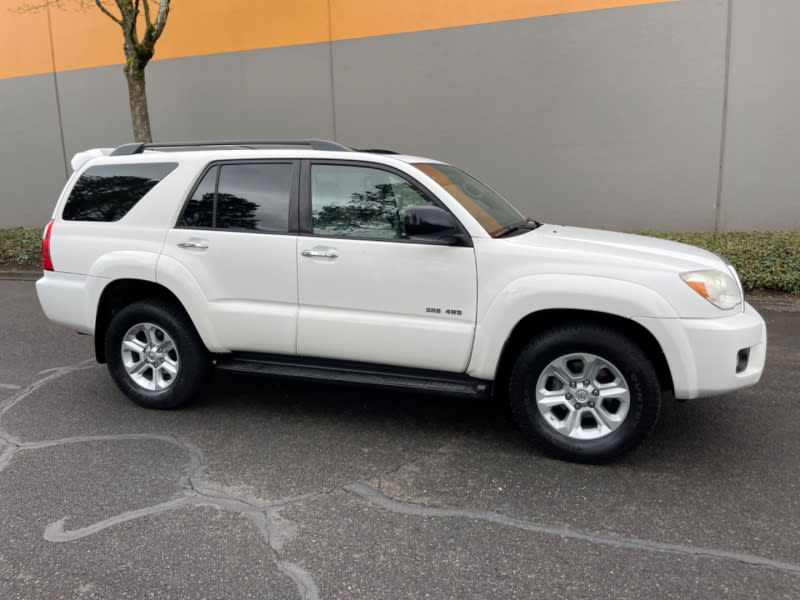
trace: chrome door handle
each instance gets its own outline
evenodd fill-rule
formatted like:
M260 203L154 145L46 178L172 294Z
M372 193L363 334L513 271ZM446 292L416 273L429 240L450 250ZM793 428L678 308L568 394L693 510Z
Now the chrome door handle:
M182 241L177 243L178 248L189 248L206 249L209 247L207 242L203 241Z
M338 258L338 253L334 250L331 249L327 250L302 250L302 256L308 257L325 258Z

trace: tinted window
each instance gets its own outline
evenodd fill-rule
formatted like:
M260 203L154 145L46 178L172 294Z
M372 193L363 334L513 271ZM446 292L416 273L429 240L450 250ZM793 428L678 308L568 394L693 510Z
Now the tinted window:
M220 228L251 229L268 232L287 232L291 184L292 164L252 164L222 165L221 170L217 198L215 227Z
M177 167L177 163L142 163L140 164L110 165L90 167L83 173L74 186L63 210L62 217L66 220L95 221L118 221L146 194L168 174Z
M313 230L315 234L354 237L397 239L407 238L402 225L406 207L416 205L433 205L420 190L402 178L387 171L365 167L330 165L313 165L311 175L311 191Z
M214 199L218 169L218 167L214 167L208 171L196 188L184 211L183 215L180 222L180 226L193 227L204 227L209 228L213 226Z
M228 229L242 229L276 233L288 233L289 211L293 165L289 163L248 163L244 164L227 164L211 168L199 183L186 206L178 226Z

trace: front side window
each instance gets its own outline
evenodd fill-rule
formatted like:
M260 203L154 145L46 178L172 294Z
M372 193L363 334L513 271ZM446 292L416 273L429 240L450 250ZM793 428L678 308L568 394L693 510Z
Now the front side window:
M510 228L526 223L527 219L503 198L480 181L463 171L449 165L438 163L415 163L414 166L429 176L440 185L470 213L492 237L500 235Z
M78 179L71 191L62 213L62 219L73 221L88 221L111 222L122 218L152 189L165 177L177 167L177 163L141 163L137 164L126 164L104 165L89 167Z
M406 209L410 206L434 206L421 190L401 177L389 172L374 168L357 166L316 164L311 167L311 194L313 233L319 235L382 239L407 239L403 224Z
M272 233L287 233L289 228L289 211L293 167L291 163L243 163L217 165L208 170L189 200L179 223L183 227L192 227L257 231Z

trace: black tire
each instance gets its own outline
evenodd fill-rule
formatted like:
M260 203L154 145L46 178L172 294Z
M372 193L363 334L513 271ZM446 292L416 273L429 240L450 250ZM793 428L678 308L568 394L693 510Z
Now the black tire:
M188 316L181 308L160 300L149 301L145 300L128 305L113 316L105 335L105 350L109 372L119 389L134 402L146 408L161 409L171 409L184 405L200 393L208 379L212 368L209 354ZM125 337L144 325L154 325L147 330L155 332L154 337L167 335L173 343L168 347L173 348L164 354L173 366L177 364L177 374L173 375L160 367L147 366L142 374L136 376L144 383L157 377L157 369L161 376L159 380L165 387L159 390L157 384L152 390L140 384L127 372L122 344ZM131 365L136 360L145 360L144 356L128 350L127 359ZM141 339L150 339L141 330Z
M583 325L575 324L546 330L535 337L522 349L511 370L508 389L512 412L516 422L538 447L551 456L575 462L600 464L611 461L633 450L651 433L659 417L661 405L661 388L656 370L639 345L628 337L610 328L599 325ZM561 358L582 353L589 361L592 355L606 361L623 377L628 391L627 412L609 433L603 434L597 421L594 430L588 428L589 436L596 430L597 439L577 439L558 430L549 424L537 405L537 384L554 380L561 386L559 377L548 377L550 365ZM588 422L591 427L595 405L594 398L584 393L581 397L586 400L576 415L590 414ZM567 415L573 411L570 407L549 409L548 418L560 426L558 409ZM615 377L607 369L605 377ZM560 394L562 390L556 387L554 394ZM564 388L565 394L574 390ZM600 385L586 387L591 390ZM572 398L577 401L576 393ZM588 408L590 400L592 409Z

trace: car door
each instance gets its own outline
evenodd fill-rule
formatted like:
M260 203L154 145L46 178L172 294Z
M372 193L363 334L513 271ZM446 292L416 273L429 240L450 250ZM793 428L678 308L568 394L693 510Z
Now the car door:
M297 299L296 216L299 163L285 160L222 162L210 165L200 179L187 202L175 228L169 231L162 254L180 263L195 279L205 296L209 319L219 342L230 350L296 354Z
M402 172L369 163L311 161L304 163L301 199L301 234L297 243L299 304L297 347L299 355L457 372L464 372L469 361L475 327L477 282L474 251L467 235L459 245L411 239L404 232L403 216L408 206L438 204L432 195Z

